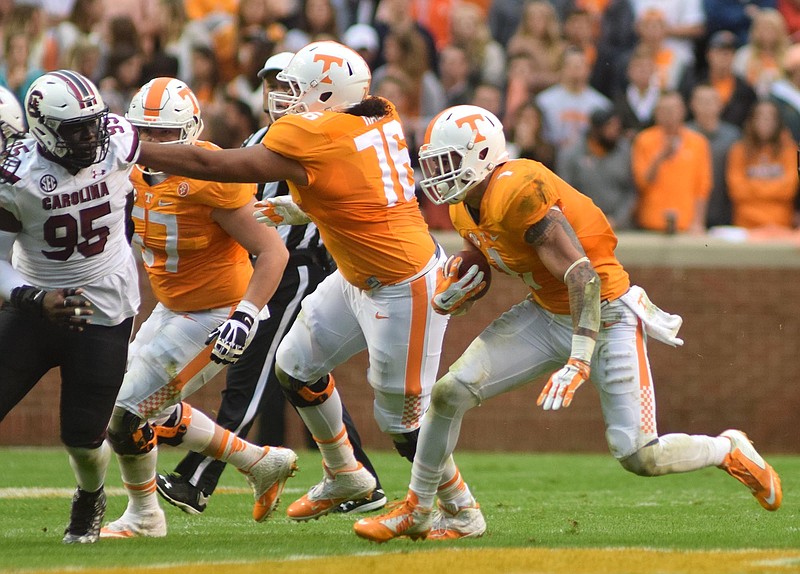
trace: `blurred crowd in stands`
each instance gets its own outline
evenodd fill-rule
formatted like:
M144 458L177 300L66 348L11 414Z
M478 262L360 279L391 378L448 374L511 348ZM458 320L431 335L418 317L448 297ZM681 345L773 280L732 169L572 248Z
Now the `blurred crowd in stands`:
M799 225L797 142L800 138L800 0L37 0L0 0L0 31L3 49L0 81L22 100L30 83L44 71L69 67L95 80L112 111L123 115L135 90L154 76L174 76L186 81L201 101L207 128L202 137L225 147L235 147L265 122L258 72L270 55L283 50L295 51L312 40L335 39L360 52L373 69L372 93L390 98L403 117L412 157L423 139L425 126L442 108L467 102L487 108L503 120L512 157L532 158L545 164L599 204L617 230L639 229L670 233L743 232L749 237L778 237L794 234ZM446 208L432 206L419 194L424 214L433 229L450 228Z

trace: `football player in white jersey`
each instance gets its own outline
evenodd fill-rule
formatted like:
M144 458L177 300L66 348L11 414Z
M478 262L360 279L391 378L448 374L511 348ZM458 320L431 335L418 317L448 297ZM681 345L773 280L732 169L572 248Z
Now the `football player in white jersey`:
M16 139L22 136L26 131L24 115L20 104L16 97L11 91L4 87L0 86L0 152L4 151Z
M138 152L138 135L126 119L109 113L96 87L82 75L65 69L43 75L30 86L24 104L30 133L10 144L1 157L0 176L0 298L5 301L0 313L0 421L27 394L48 370L59 366L61 373L60 431L77 483L70 520L62 541L66 543L92 543L97 541L106 503L103 485L111 450L104 443L105 431L124 375L129 340L139 304L138 277L128 235L133 192L128 176Z

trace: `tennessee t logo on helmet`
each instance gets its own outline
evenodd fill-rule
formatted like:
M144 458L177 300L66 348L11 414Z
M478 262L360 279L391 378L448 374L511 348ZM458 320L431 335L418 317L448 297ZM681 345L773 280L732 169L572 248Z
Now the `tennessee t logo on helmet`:
M478 114L471 115L456 119L455 122L458 127L462 127L466 124L472 128L474 134L474 140L472 144L487 140L481 133L477 125L477 121L486 119L482 115Z
M323 61L322 77L320 80L321 83L333 83L327 73L330 69L332 64L336 64L340 67L344 67L344 58L318 53L313 55L313 62Z

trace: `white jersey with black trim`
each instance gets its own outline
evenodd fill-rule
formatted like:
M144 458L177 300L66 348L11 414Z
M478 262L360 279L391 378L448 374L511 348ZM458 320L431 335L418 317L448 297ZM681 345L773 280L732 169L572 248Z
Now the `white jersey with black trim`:
M11 264L32 285L49 289L56 288L83 287L86 298L94 304L93 324L114 325L135 314L139 306L138 278L135 260L126 235L127 210L126 204L133 188L128 178L138 153L138 134L125 118L110 113L109 118L110 145L105 159L72 175L67 169L43 157L37 149L37 143L30 135L15 142L3 157L0 173L0 206L21 222L22 228L15 238Z

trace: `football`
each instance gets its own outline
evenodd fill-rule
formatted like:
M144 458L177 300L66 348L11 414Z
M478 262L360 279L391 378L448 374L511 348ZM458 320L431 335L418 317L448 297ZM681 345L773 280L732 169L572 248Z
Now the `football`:
M463 250L454 254L462 258L462 262L459 268L459 278L463 276L473 265L477 264L480 271L483 271L486 285L476 296L472 297L472 300L477 300L484 296L488 291L491 285L492 277L492 270L490 265L487 260L481 252L476 250Z

